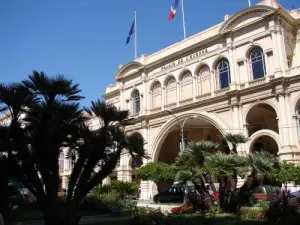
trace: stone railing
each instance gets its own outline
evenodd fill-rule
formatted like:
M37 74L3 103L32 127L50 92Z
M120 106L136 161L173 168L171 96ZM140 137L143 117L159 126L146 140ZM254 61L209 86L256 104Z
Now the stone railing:
M177 105L177 103L175 102L173 103L172 103L165 105L165 109L171 109L176 107Z
M298 73L300 73L300 66L295 66L297 67L290 68L286 70L286 74L291 75Z
M180 103L180 106L189 104L193 102L193 98L190 98L182 100L178 103Z
M228 91L230 90L230 87L225 87L227 88L224 88L217 90L213 93L215 93L215 96L219 96L223 95Z
M245 89L246 87L246 83L242 83L241 85L240 83L240 89Z
M196 97L197 100L204 100L210 98L212 95L212 93L207 93L197 96Z
M266 81L266 77L264 77L250 81L249 82L249 87L254 87L265 83Z
M153 113L155 113L160 112L162 108L161 107L157 107L150 110L151 115Z

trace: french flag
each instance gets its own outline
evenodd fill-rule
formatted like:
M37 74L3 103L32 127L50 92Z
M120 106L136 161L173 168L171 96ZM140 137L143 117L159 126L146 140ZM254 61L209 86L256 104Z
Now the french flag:
M169 16L169 20L175 19L174 18L176 13L177 7L178 9L179 0L175 0L173 5L171 7L171 11Z

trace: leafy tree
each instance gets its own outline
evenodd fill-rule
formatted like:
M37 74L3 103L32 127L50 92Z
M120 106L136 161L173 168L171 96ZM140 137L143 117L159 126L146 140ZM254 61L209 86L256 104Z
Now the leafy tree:
M176 168L166 163L160 162L151 162L146 165L141 167L136 170L136 175L142 179L145 180L153 181L157 186L159 192L159 190L160 184L165 181L174 181L176 172Z
M285 186L285 187L287 191L287 187L288 183L293 182L297 183L296 184L300 182L300 166L293 163L289 163L285 161L284 161L280 163L280 169L276 171L273 175L276 180Z
M119 111L114 106L106 104L98 100L92 103L91 107L82 109L77 101L81 100L79 85L63 76L49 77L42 72L35 71L28 78L20 83L5 85L0 83L0 110L7 113L10 117L10 123L6 125L0 124L0 142L6 147L1 150L6 152L14 167L16 176L32 193L36 198L43 211L45 223L47 225L71 225L78 224L80 218L75 213L86 194L113 171L121 154L125 151L132 155L145 156L143 141L132 136L127 136L121 128L121 124L128 117L128 111ZM74 167L68 185L68 190L65 202L61 204L58 196L59 178L59 156L63 148L67 148ZM92 130L86 125L91 116L102 126Z

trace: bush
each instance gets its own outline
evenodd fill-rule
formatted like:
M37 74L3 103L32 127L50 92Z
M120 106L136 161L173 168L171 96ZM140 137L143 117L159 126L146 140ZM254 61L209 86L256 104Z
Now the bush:
M265 219L267 214L267 209L266 209L259 207L241 207L240 212L240 217L244 219Z
M275 223L284 222L288 222L300 220L300 200L295 197L290 195L290 192L285 192L280 195L280 196L276 197L271 201L269 210L267 214L267 215L269 222Z
M112 192L115 194L117 194L117 198L121 198L124 199L128 196L126 195L137 195L138 188L138 184L136 182L120 181L119 181L115 180L117 181L112 181L112 183L111 184L101 185L103 186L100 185L94 188L93 189L91 192L92 195L96 196L108 194L109 196Z

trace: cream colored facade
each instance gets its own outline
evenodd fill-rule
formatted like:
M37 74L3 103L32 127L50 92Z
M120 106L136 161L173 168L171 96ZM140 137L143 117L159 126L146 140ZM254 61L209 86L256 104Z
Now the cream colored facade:
M126 132L141 135L146 141L145 149L152 158L148 160L144 160L144 164L153 161L160 161L171 162L178 153L180 148L179 123L183 125L184 134L188 141L195 140L210 140L220 143L226 149L231 148L218 136L227 133L242 133L249 137L248 143L240 146L238 150L239 154L247 154L252 151L258 151L262 149L272 152L276 152L282 159L297 163L300 159L300 133L299 122L300 110L300 10L288 11L280 6L276 0L265 0L258 4L242 10L233 15L227 15L221 23L184 40L150 55L143 55L136 60L120 66L115 83L106 88L105 100L123 110L131 111L130 124L126 126ZM116 168L118 180L131 180L134 173L130 156L121 157L120 165ZM154 195L156 189L151 182L141 181L141 199L149 199Z

